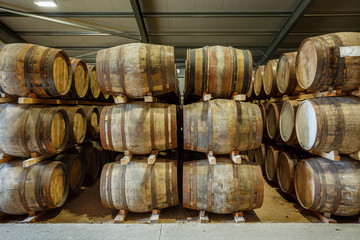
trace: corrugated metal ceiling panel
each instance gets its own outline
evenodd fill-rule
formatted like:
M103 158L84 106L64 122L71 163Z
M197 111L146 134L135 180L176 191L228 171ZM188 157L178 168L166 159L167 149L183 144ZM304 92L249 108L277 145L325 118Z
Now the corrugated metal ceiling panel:
M293 32L315 32L322 33L342 31L360 31L360 16L355 17L306 17L301 19L294 28Z
M360 1L358 0L316 0L310 7L308 11L309 12L314 12L339 11L360 11Z

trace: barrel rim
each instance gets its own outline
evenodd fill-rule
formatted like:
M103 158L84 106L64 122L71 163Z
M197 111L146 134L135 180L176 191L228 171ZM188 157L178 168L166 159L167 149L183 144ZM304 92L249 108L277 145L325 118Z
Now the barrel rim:
M290 74L289 72L289 79L286 74L281 76L283 76L283 78L280 77L280 74L281 70L287 66L291 65L290 64L287 57L288 53L283 53L279 58L279 60L276 72L276 79L278 91L283 94L285 94L287 91L289 86ZM284 67L283 65L284 63ZM283 60L284 59L286 60Z
M263 80L265 66L264 65L260 65L260 67L259 65L255 71L254 86L254 90L255 96L260 97L262 97L263 93L262 94L263 88L262 82ZM258 71L261 76L261 80L257 80L258 73Z
M71 61L71 65L72 71L71 69L72 74L71 89L71 91L70 91L73 97L78 98L84 98L86 95L88 91L89 83L88 69L86 64L83 60L79 59L72 58ZM80 94L77 90L77 84L75 80L75 77L76 69L78 65L82 65L83 69L84 69L85 77L86 84L84 84L85 87L83 88L81 93Z
M304 100L298 107L296 114L295 124L296 136L301 147L306 150L311 150L314 146L316 142L318 128L317 117L316 111L311 101L307 100ZM300 127L304 125L300 123L300 118L303 117L302 113L302 109L306 106L304 105L308 106L309 111L306 112L306 116L310 116L312 121L310 123L309 118L306 119L306 123L308 127L309 128L305 129ZM304 143L304 140L301 133L304 133L305 130L308 130L308 134L307 134L309 139L307 144ZM311 131L311 135L310 137L310 133Z
M277 169L277 175L279 186L282 191L286 193L290 193L293 191L293 187L291 187L291 182L295 181L292 178L291 180L291 176L294 177L294 167L292 163L291 165L291 158L290 154L286 152L282 152L279 156L278 160ZM287 167L290 174L290 179L288 179L290 184L289 183L289 188L285 188L285 186L282 181L280 176L282 175L278 173L282 172L281 171L280 165L281 166L280 162L284 162L282 161L286 162L286 167Z
M315 193L312 194L312 203L309 204L309 206L304 203L301 197L303 195L299 194L298 186L298 182L297 179L301 168L306 164L307 165L312 169L312 171L314 170L308 162L308 161L312 161L311 159L307 159L307 160L300 161L297 165L296 170L294 176L294 185L295 191L298 201L303 208L306 209L312 209L317 204L315 201ZM314 183L320 184L319 181L314 181ZM304 184L303 180L301 184ZM315 180L314 177L313 180Z
M290 101L286 101L281 108L279 119L279 130L281 138L284 142L288 142L293 134L294 133L295 121L296 116L295 115L295 110ZM292 116L292 126L291 135L290 133L287 139L284 135L284 130L282 126L282 124L285 119L290 122L290 119L285 118L283 114L285 112L285 108L290 105L291 109Z
M60 108L61 107L54 107L56 108L51 108L48 110L50 111L45 113L44 126L43 139L48 151L51 153L58 153L64 150L67 144L69 139L70 129L70 125L68 116L65 110ZM65 133L63 141L59 148L55 148L55 147L52 142L52 123L54 118L57 113L61 113L64 121L65 123Z
M86 95L88 98L93 99L98 99L100 97L101 93L101 92L97 75L96 66L94 65L87 65L89 80L89 84L88 91ZM94 72L95 70L96 82L98 85L98 91L94 94L91 87L91 82L93 78L92 77L92 72Z
M51 65L53 66L55 61L57 57L61 56L65 61L67 63L68 69L68 79L66 87L63 92L59 92L57 87L56 86L55 81L50 81L49 83L53 85L53 89L57 90L56 91L56 94L53 96L59 96L57 95L63 96L67 95L69 92L71 87L72 77L72 70L71 63L70 59L68 55L64 50L58 49L51 49L56 51L56 53L52 59L51 57ZM54 70L53 73L52 79L54 79ZM51 52L47 53L50 54L50 53Z

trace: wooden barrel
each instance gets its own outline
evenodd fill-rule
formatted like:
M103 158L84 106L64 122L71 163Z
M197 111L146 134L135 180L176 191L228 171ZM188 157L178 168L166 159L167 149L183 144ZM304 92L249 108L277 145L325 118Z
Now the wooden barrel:
M360 214L360 162L358 161L343 157L340 161L333 161L322 158L312 158L301 161L297 164L294 181L297 198L302 207L313 211L330 213L335 215L344 216L354 216Z
M196 49L188 49L187 54L185 90L189 95L202 96L204 92L211 94L213 98L230 98L233 93L246 94L250 86L252 73L252 56L250 50L241 50L230 47L218 46L205 47Z
M69 142L75 144L81 144L85 139L87 126L87 122L86 115L83 109L76 106L72 106L74 107L63 107L67 114L69 119L70 130L69 135Z
M110 152L102 148L101 143L97 141L92 141L93 147L94 147L98 150L99 154L100 164L101 169L105 164L110 162Z
M183 167L183 207L196 210L203 210L214 213L225 214L255 209L262 206L264 194L264 185L261 170L257 164L244 162L240 165L232 163L231 159L221 157L217 159L216 165L210 165L207 159L194 161L184 162Z
M266 125L267 133L270 138L274 140L281 140L279 127L280 113L283 103L284 102L274 102L269 104L268 109L266 115Z
M107 150L114 151L123 152L127 150L135 154L150 154L154 150L158 150L160 151L172 149L177 147L177 121L176 106L162 103L148 103L137 101L131 103L105 107L104 108L101 114L100 127L100 135L103 148Z
M71 87L69 92L68 97L75 98L84 98L86 95L88 91L89 83L89 78L87 66L85 62L80 59L77 59L71 58L72 76L72 80Z
M61 207L65 201L67 197L69 189L69 179L67 167L63 163L56 161L52 162L48 161L42 161L29 167L24 168L22 160L15 160L0 165L0 208L1 212L12 215L20 215L29 213L31 211L41 211Z
M360 149L360 143L359 139L360 133L360 98L356 97L328 97L303 101L298 108L296 116L296 134L300 146L306 150L315 150L325 152L336 150L340 153L347 154L359 151Z
M291 151L286 151L281 153L278 158L277 171L277 176L279 185L281 190L286 193L292 193L294 190L294 177L296 165L302 160L311 157L308 153L302 151L298 151L294 149L291 149Z
M297 82L296 75L296 71L295 67L297 52L291 52L289 53L284 53L280 56L277 68L276 80L278 89L279 92L283 94L290 95L295 95L299 93L304 91L304 89L299 86Z
M126 165L122 165L118 162L110 163L106 164L102 170L100 184L100 195L103 206L111 209L126 210L133 212L148 212L154 209L163 209L169 207L175 206L179 204L178 194L177 171L177 162L173 160L158 158L154 165L148 165L146 157L135 157L135 158Z
M255 162L255 149L251 149L247 150L247 152L248 160L251 162Z
M299 143L298 142L296 137L295 122L297 109L300 103L300 101L295 100L291 100L285 102L282 107L281 110L280 114L279 127L281 139L286 143L291 145Z
M31 44L19 43L3 45L0 49L0 85L4 93L21 97L27 97L30 93L34 93L39 97L44 98L64 96L68 93L71 85L71 64L68 55L62 50L39 46Z
M69 187L71 192L76 193L80 191L82 185L83 185L85 174L85 166L84 161L81 156L81 155L77 154L67 153L62 153L64 154L60 154L55 157L55 161L58 161L63 162L66 166L68 170L69 174Z
M98 99L100 95L100 90L97 77L96 71L96 67L93 65L87 65L89 80L88 90L86 96L89 99Z
M100 114L99 109L95 106L89 106L81 105L83 106L78 106L80 107L84 110L86 117L86 138L91 139L95 139L99 137L100 127L99 128L100 118Z
M263 121L263 128L266 129L266 115L269 105L269 103L267 102L265 103L259 103L258 105L261 111L261 113ZM265 130L264 133L265 134L267 134Z
M265 171L265 167L266 151L266 146L265 144L261 144L260 147L255 149L255 152L254 157L255 161L261 168L264 173Z
M255 71L252 71L252 77L251 82L246 94L247 98L247 100L251 100L255 99L254 87Z
M266 64L264 69L263 84L264 91L267 97L279 96L281 95L279 91L278 90L276 78L277 73L278 59L273 59L275 60L269 60Z
M283 147L275 145L271 145L273 146L268 146L266 150L265 166L265 170L267 178L271 181L277 182L277 168L279 155L285 150Z
M175 70L174 49L172 46L138 43L131 43L98 51L96 59L96 63L97 75L101 92L111 95L116 96L123 94L131 98L142 98L149 94L156 96L176 91L175 90Z
M305 39L300 45L296 61L296 72L298 83L302 88L314 91L319 91L337 88L340 88L344 91L351 91L360 86L360 71L359 67L360 63L360 57L350 56L346 51L346 47L359 46L360 44L360 32L339 32Z
M68 117L65 111L57 107L33 105L3 104L0 113L0 150L8 155L22 157L30 157L32 152L35 152L41 154L58 153L64 149L68 141L70 128Z
M84 161L85 169L85 182L90 184L94 182L97 178L99 174L101 161L100 163L100 154L97 148L95 148L91 142L90 143L84 144L75 148L74 153L77 153L81 155Z
M259 107L255 104L222 99L218 99L209 101L190 104L183 107L184 143L184 149L208 153L207 152L212 151L216 154L227 154L235 150L242 151L259 147L262 140L263 124Z
M264 65L260 65L262 66L258 66L255 72L254 85L254 92L257 99L260 99L264 97L265 95L263 84L264 71L265 67Z

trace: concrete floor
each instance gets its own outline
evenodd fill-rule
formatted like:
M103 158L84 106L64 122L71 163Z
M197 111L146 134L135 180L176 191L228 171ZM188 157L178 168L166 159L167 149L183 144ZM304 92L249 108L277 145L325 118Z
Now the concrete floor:
M0 224L1 240L37 239L49 239L53 240L76 239L84 239L88 240L97 239L144 239L148 240L171 239L204 239L208 240L217 239L244 239L248 240L257 239L262 239L287 240L292 239L296 240L313 239L320 240L339 239L344 240L359 239L360 231L359 225L355 224L322 224L300 223L254 223L244 224L222 223L216 224L174 223L168 224L24 224Z

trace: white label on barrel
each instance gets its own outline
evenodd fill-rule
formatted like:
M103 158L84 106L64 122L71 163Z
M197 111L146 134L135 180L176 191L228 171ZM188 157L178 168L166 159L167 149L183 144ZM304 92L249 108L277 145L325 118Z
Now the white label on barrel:
M360 56L360 46L349 46L345 47L340 47L340 57L349 57Z

